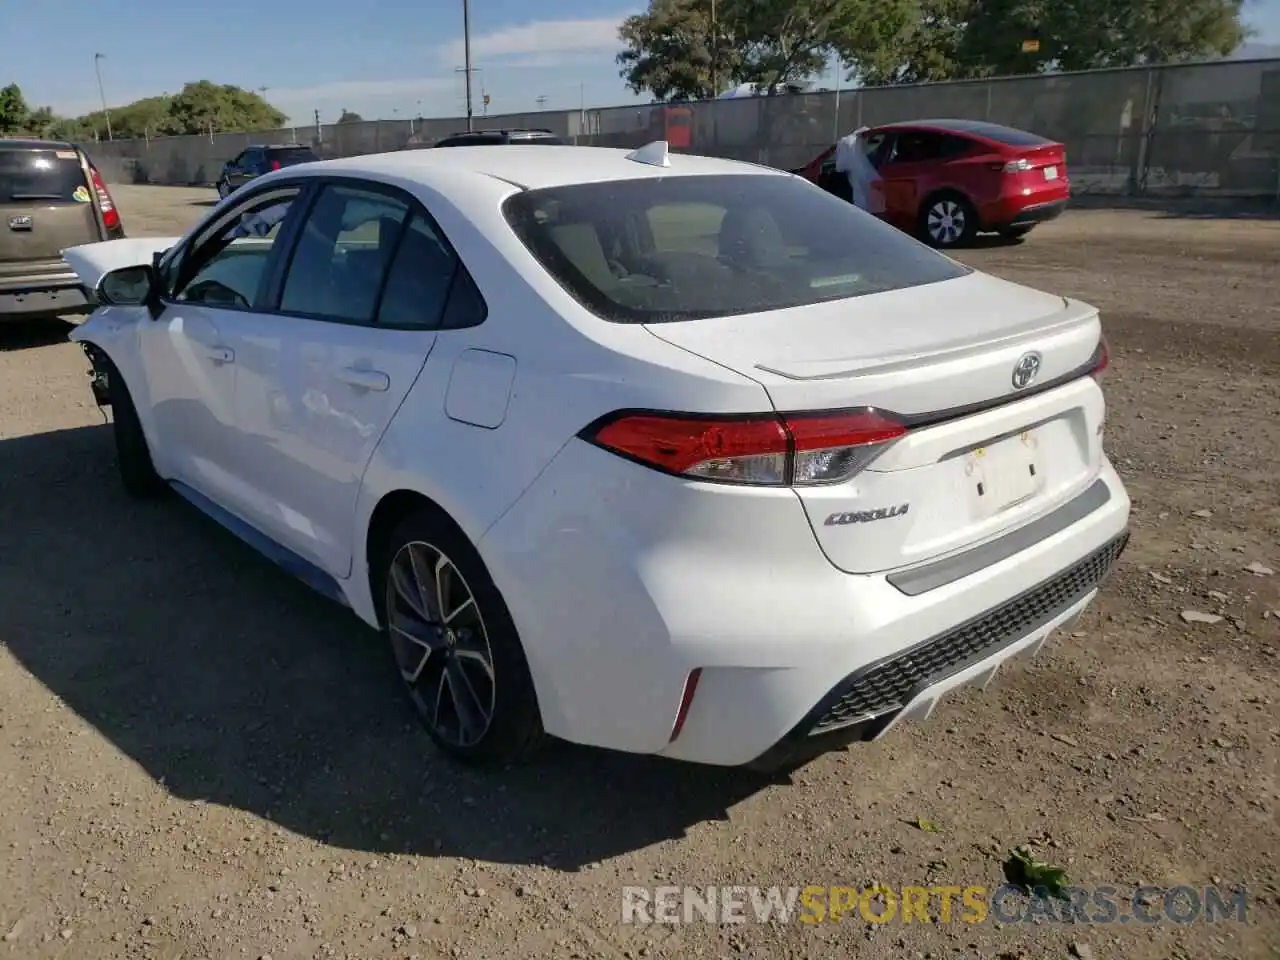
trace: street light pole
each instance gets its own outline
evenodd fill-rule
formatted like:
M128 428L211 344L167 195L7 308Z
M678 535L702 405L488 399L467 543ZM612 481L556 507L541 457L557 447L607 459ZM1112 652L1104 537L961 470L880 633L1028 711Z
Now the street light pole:
M100 66L100 61L105 58L103 54L99 53L94 54L95 69L106 126L107 133L109 142L113 138L110 115L105 95Z
M712 99L716 99L719 95L718 84L718 54L719 50L717 18L716 13L716 0L711 0L711 19L712 43L710 73Z
M469 0L462 0L463 6L464 30L464 62L466 113L466 128L469 133L473 128L472 74L469 11Z

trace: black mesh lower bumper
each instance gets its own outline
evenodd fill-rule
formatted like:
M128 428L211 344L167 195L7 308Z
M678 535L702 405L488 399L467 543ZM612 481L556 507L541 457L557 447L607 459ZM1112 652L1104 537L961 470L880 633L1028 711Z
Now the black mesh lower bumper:
M942 634L856 671L836 686L789 736L754 765L773 766L774 754L791 752L797 741L847 731L853 739L872 739L901 709L926 688L944 680L1029 635L1064 612L1104 581L1128 542L1127 531L1063 571L1005 603Z

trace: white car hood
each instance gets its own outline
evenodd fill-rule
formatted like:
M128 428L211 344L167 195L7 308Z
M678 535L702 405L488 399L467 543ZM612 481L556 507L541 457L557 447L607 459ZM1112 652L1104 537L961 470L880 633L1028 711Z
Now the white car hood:
M75 272L82 285L88 290L95 290L101 277L107 273L120 268L152 263L155 254L168 249L179 241L181 237L143 238L125 238L79 245L63 249L62 256Z

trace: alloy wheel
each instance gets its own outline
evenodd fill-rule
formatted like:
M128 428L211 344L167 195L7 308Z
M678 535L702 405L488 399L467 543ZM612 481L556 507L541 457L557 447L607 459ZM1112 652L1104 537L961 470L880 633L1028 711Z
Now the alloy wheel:
M965 212L962 206L954 200L944 199L938 201L930 207L927 217L927 229L931 238L940 245L952 245L964 235L967 225Z
M443 551L425 542L413 541L400 547L391 562L386 589L387 627L396 661L418 709L434 735L450 745L463 748L472 747L484 737L492 723L496 698L493 654L478 602L458 567Z

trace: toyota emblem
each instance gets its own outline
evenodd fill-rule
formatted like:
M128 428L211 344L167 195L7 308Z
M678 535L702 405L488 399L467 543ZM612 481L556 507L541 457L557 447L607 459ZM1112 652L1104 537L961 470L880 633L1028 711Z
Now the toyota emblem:
M1015 390L1025 389L1033 382L1039 373L1042 361L1041 355L1036 352L1030 352L1023 355L1014 366L1012 374L1012 384Z

